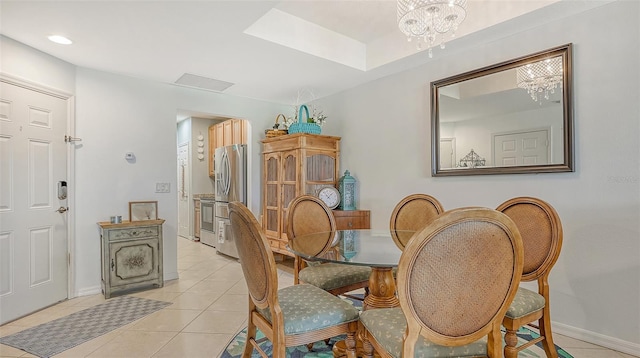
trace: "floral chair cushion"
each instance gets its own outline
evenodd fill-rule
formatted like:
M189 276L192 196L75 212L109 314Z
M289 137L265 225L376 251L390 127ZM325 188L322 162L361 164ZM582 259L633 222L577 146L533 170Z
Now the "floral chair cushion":
M395 308L364 310L359 317L361 321L368 331L385 350L393 357L397 358L402 357L403 337L407 324L404 315L399 307ZM464 346L451 347L438 345L431 342L419 336L415 349L415 357L465 357L486 356L487 348L487 344L486 337L480 340Z
M368 280L371 272L371 267L331 263L309 266L303 269L299 273L299 279L304 282L320 288L324 290L329 290Z
M333 295L317 287L307 284L301 284L280 289L278 292L278 298L284 317L284 329L285 335L294 335L312 331L346 322L350 322L358 319L359 312L352 304ZM269 309L259 309L259 312L271 323L271 315Z
M509 318L516 319L526 315L540 310L544 308L546 303L544 297L536 292L520 287L519 288L508 310L505 315Z

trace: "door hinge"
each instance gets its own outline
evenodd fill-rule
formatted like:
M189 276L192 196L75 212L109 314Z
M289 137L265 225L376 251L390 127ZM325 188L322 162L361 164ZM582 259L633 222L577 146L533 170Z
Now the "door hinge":
M71 255L72 254L68 253L68 264L70 267L71 263Z
M80 141L82 141L82 139L80 138L73 137L66 135L64 137L64 141L68 143Z

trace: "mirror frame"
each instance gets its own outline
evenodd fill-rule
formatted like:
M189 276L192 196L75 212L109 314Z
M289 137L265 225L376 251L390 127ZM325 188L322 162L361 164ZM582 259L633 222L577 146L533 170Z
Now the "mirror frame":
M439 80L431 83L431 130L432 176L458 176L492 174L548 173L561 172L574 172L573 104L572 99L572 43L568 44L507 61ZM519 67L526 64L540 61L552 57L561 56L564 70L562 89L563 111L563 157L563 163L557 164L510 166L506 167L479 167L464 169L439 169L440 145L439 100L438 102L439 88L507 70Z

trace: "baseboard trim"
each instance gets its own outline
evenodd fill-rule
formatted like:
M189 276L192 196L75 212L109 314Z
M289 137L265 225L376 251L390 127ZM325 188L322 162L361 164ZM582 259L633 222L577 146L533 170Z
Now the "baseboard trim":
M98 294L102 293L102 289L101 286L93 286L95 287L91 287L80 289L77 291L74 297L69 297L72 298L86 296ZM165 273L163 276L165 282L168 281L178 279L178 271L170 273Z
M165 282L167 281L174 280L179 278L177 270L176 272L166 273L164 273L163 278Z
M554 322L552 326L554 332L562 335L590 343L628 354L640 357L640 344L635 343L608 336L563 324Z
M93 295L102 293L101 286L93 286L95 287L84 288L77 291L75 297L79 297Z

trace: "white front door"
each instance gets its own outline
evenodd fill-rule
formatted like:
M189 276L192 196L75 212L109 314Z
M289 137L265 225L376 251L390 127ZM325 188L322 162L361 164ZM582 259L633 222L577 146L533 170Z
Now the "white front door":
M495 166L533 165L537 165L548 164L550 156L549 137L549 131L546 129L534 130L521 132L505 133L494 135L494 158L493 162Z
M68 115L67 100L12 84L0 81L0 281L0 324L10 321L66 299L68 294L68 253L66 199L58 198L58 183L67 180L67 144L64 139L67 131Z
M190 183L189 174L190 170L189 163L189 142L178 146L178 184L179 188L178 193L179 196L178 201L178 235L186 238L190 238L190 208L189 201Z

